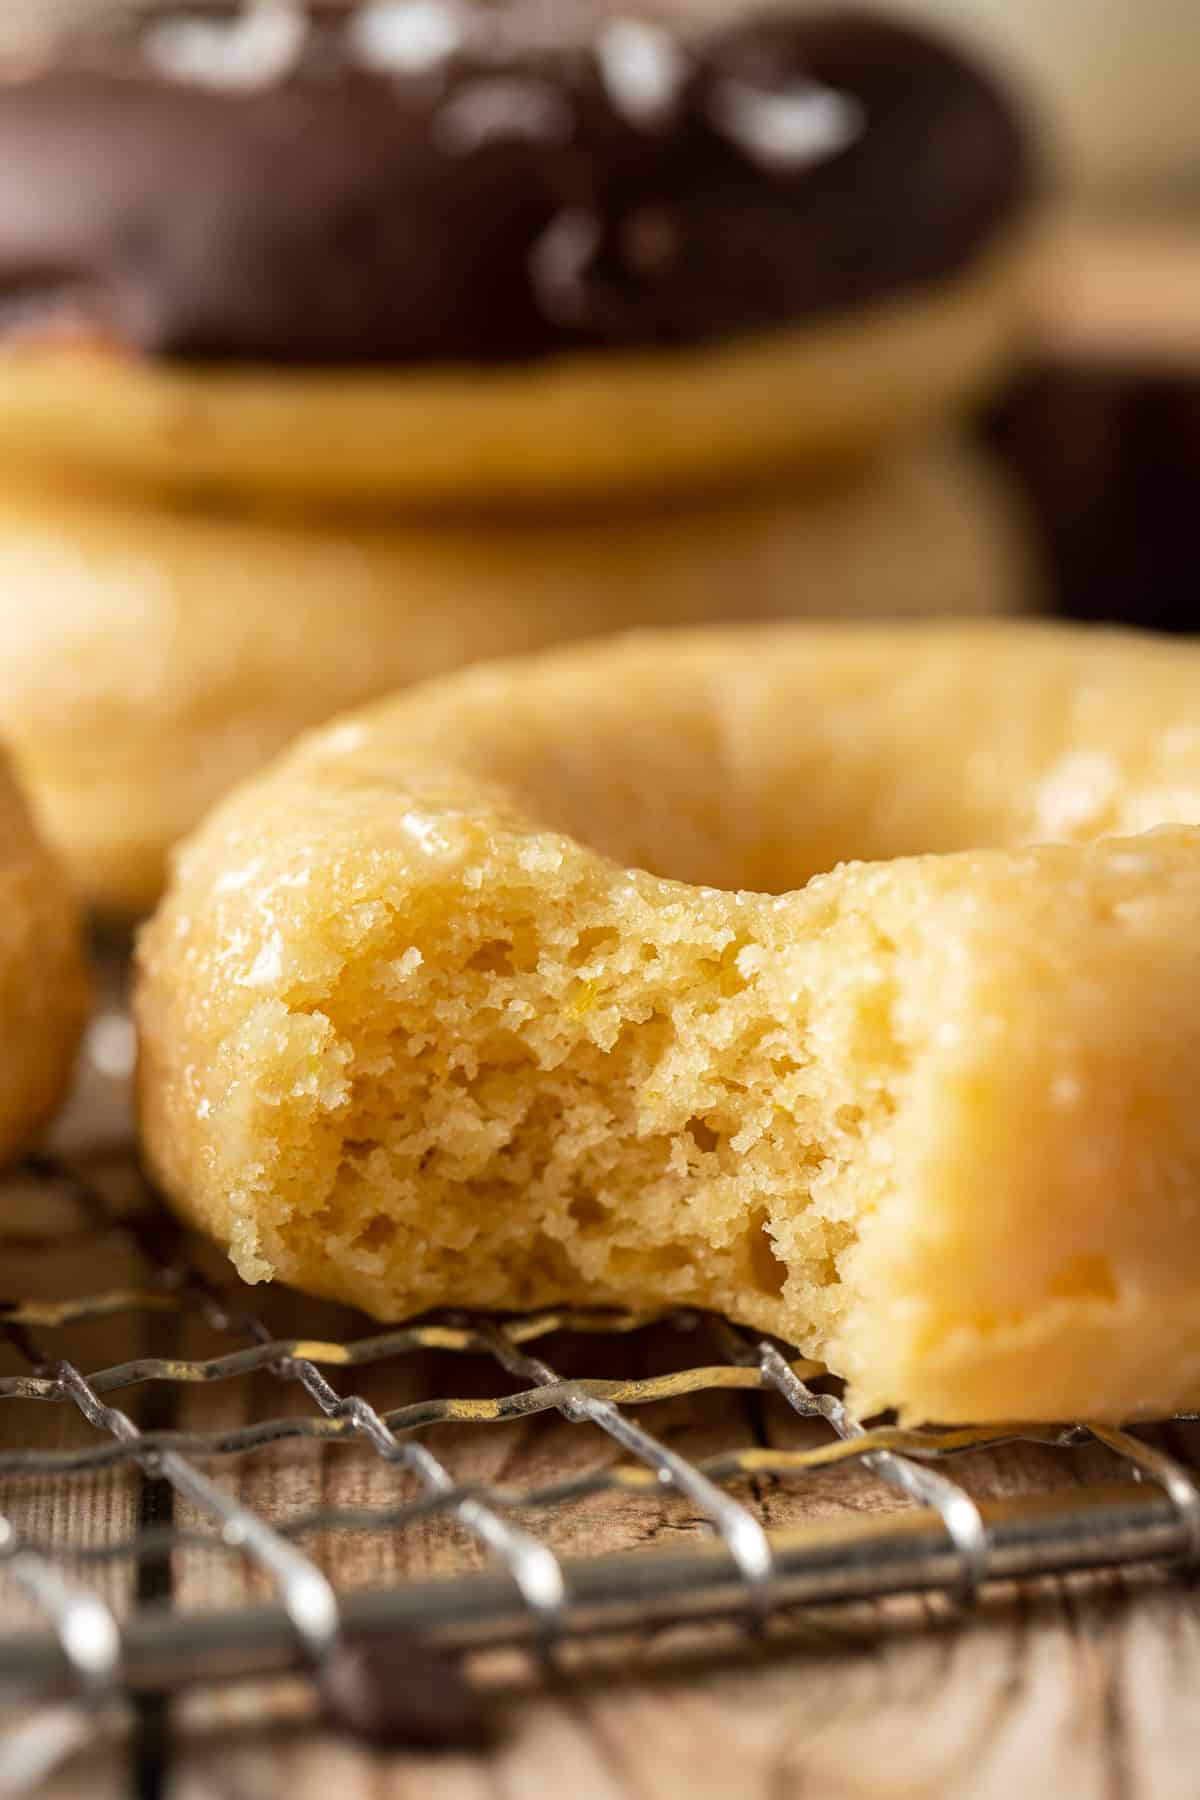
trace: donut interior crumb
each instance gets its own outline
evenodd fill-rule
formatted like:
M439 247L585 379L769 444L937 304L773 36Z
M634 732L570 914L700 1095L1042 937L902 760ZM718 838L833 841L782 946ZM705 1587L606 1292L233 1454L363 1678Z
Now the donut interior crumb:
M476 906L429 918L417 933L406 919L367 932L314 1012L268 1005L242 1036L241 1050L285 1088L336 1098L332 1110L314 1105L310 1154L289 1154L294 1208L279 1234L301 1281L331 1261L372 1298L372 1310L393 1318L452 1299L479 1307L522 1307L562 1298L649 1306L690 1301L745 1317L748 1292L800 1316L827 1342L844 1303L842 1263L903 1106L910 1052L894 1029L892 952L865 918L839 932L836 951L823 956L818 942L781 960L769 904L710 894L702 908L680 896L663 915L631 892L585 893L538 867L489 871Z
M564 1300L651 1308L689 1302L829 1345L855 1297L852 1249L893 1157L915 1046L896 1025L898 944L882 930L871 895L834 880L797 894L832 843L778 830L777 811L731 780L713 786L715 742L701 727L678 757L628 763L618 714L592 718L571 759L544 760L536 735L508 769L533 817L509 821L488 812L487 776L452 798L424 793L419 770L406 777L400 816L411 841L435 852L468 816L489 820L452 847L449 867L390 899L384 886L326 923L328 957L319 983L262 1004L243 1023L231 1061L256 1071L259 1194L248 1195L234 1243L241 1272L340 1289L391 1320L448 1302L509 1310ZM473 753L491 776L497 748L484 735ZM251 979L280 979L269 946ZM923 966L917 942L906 946L910 980Z
M1047 630L928 628L694 634L581 649L459 676L316 736L227 805L192 845L141 951L142 1106L152 1164L176 1206L227 1244L247 1279L280 1278L394 1321L445 1304L512 1311L551 1304L698 1305L779 1336L849 1377L855 1404L927 1418L1130 1416L1200 1396L1199 1124L1190 1072L1199 1064L1200 831L1163 821L1200 816L1194 682L1172 649Z

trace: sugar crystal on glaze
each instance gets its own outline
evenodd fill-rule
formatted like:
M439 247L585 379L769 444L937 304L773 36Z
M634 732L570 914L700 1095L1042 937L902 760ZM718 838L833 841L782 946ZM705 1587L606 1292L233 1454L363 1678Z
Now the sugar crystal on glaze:
M357 748L339 731L314 737L226 805L192 844L173 893L143 941L139 1005L145 1139L162 1186L186 1216L228 1244L241 1270L360 1304L385 1320L446 1303L517 1309L561 1302L708 1306L820 1355L850 1380L855 1403L927 1418L1110 1417L1195 1406L1200 1385L1200 1122L1193 1096L1200 1051L1200 767L1165 748L1198 714L1192 655L1155 641L1028 627L926 626L651 635L467 673L370 713ZM1113 763L1106 815L1064 821L1068 842L1040 843L1045 784L1099 744ZM266 862L248 888L219 889L252 841ZM434 828L437 855L416 855L413 816ZM304 857L314 880L292 891L276 880Z

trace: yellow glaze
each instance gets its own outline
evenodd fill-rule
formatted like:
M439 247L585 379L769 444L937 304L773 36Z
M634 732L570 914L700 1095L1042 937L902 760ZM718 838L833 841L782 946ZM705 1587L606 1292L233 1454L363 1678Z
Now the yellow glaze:
M1014 625L746 629L643 637L476 669L313 735L221 809L181 855L171 892L140 947L141 1106L150 1161L179 1210L224 1242L248 1279L277 1277L394 1319L440 1302L515 1309L557 1302L706 1305L800 1345L849 1377L856 1406L945 1421L1149 1415L1200 1402L1200 651L1136 636Z

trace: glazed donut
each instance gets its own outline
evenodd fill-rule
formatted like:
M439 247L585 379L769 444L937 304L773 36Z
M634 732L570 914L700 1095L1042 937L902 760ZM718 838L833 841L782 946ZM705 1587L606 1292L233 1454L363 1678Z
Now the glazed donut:
M79 908L64 872L42 843L6 758L0 757L0 1009L4 1022L4 1054L0 1064L0 1163L8 1163L31 1143L56 1112L70 1084L87 1008L89 985L86 973Z
M247 1280L276 1277L392 1320L437 1304L519 1309L556 1301L710 1307L825 1358L863 1414L895 1406L907 1420L1124 1418L1194 1406L1200 1398L1200 1116L1193 1091L1200 1058L1200 706L1196 652L1154 640L1037 626L912 625L652 634L471 670L314 734L224 805L179 857L171 891L139 947L140 1101L147 1157L174 1206L227 1247Z
M809 614L1023 610L1040 596L1013 506L972 453L913 429L961 398L1010 348L1027 265L1034 180L1020 124L987 80L923 35L851 9L816 7L724 21L584 0L268 0L102 4L72 28L0 43L0 649L6 676L0 716L40 814L92 903L107 914L138 914L159 895L165 852L223 792L303 728L415 680L482 657L632 626Z
M989 465L967 446L945 442L893 457L851 483L799 495L791 482L710 499L693 513L667 507L532 519L318 521L188 508L56 490L0 492L0 668L0 722L47 828L95 907L114 918L144 914L161 893L167 852L224 793L292 739L336 713L473 659L631 627L651 618L666 624L720 621L736 606L744 617L788 616L800 605L846 617L878 614L884 596L891 613L1000 613L1038 590L1023 521Z
M354 5L217 4L208 11L160 3L108 6L39 53L0 55L0 455L186 488L322 498L428 500L635 492L862 452L947 409L1008 357L1025 290L1032 174L1022 133L1005 100L966 63L922 34L850 8L815 6L707 25L653 5L635 18L605 1L358 0Z

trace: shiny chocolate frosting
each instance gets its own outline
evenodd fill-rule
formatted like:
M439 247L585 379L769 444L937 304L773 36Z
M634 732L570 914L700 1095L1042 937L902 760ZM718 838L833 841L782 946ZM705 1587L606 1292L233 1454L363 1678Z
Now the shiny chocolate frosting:
M966 60L934 38L852 7L808 0L771 12L720 16L668 0L258 0L258 4L112 5L34 44L0 46L0 335L36 343L67 335L148 356L327 364L518 361L576 348L700 345L750 331L806 322L949 280L1021 212L1033 185L1028 147L1008 99Z

